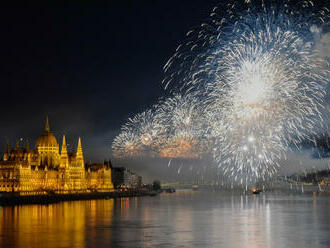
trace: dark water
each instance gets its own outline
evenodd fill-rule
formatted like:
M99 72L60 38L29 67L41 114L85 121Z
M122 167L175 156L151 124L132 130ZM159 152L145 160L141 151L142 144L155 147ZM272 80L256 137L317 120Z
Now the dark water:
M173 194L164 194L154 197L128 198L119 199L66 202L44 206L36 205L8 207L0 207L0 247L57 247L226 247L254 247L309 247L330 247L330 196L313 196L309 194L283 194L265 193L258 195L247 195L183 191L178 191Z

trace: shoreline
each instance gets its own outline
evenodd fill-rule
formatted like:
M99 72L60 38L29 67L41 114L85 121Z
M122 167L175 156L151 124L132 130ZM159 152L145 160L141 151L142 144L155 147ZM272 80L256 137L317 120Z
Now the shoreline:
M131 190L133 191L121 192L123 191L101 192L74 193L62 194L55 194L33 195L20 195L13 193L1 193L0 200L0 206L12 206L16 205L39 204L49 204L67 201L91 200L96 199L110 199L128 197L155 196L153 195L158 194L158 192L137 190Z

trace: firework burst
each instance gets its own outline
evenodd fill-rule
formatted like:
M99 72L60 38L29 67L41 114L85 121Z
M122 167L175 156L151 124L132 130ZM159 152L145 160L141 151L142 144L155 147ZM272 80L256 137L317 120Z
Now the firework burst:
M201 150L199 146L199 141L203 131L202 130L203 122L201 121L202 109L198 106L198 102L196 98L194 98L188 94L186 95L174 94L173 96L162 101L159 105L156 111L155 120L164 127L163 132L159 134L162 138L162 142L160 144L160 156L165 157L178 158L176 157L187 158L196 158L200 156Z
M139 137L137 137L134 133L127 131L122 131L114 140L112 143L112 152L114 157L120 159L135 157L141 156L142 150L139 144Z
M317 131L316 127L322 120L321 115L326 86L328 82L328 67L326 61L318 56L315 46L323 24L328 17L328 10L317 6L310 2L293 3L292 1L285 1L280 5L270 1L256 1L230 4L225 7L214 9L208 22L187 33L188 41L178 47L177 51L164 67L169 76L164 79L165 87L186 92L200 98L204 108L210 136L214 140L212 152L217 165L228 176L238 180L251 181L272 176L277 171L279 159L283 158L290 144L298 144L302 140L307 139ZM219 13L227 9L225 14Z
M214 8L207 22L188 32L186 41L178 47L175 53L164 67L165 72L164 87L172 92L173 96L161 102L152 110L129 120L123 129L125 135L121 134L124 140L134 140L134 148L157 147L158 156L169 158L194 158L206 153L213 155L216 166L227 177L235 181L250 183L260 179L266 179L277 173L280 159L283 159L290 146L296 145L316 134L322 122L323 103L329 76L329 67L326 59L319 55L316 45L322 33L322 27L329 18L328 9L319 6L310 1L296 1L284 0L280 4L275 1L239 1ZM125 147L123 141L118 147L118 135L113 146L115 150L119 147ZM130 138L126 137L127 132L134 135Z
M131 118L122 126L122 130L120 134L116 137L112 145L113 155L118 158L132 157L149 155L150 156L155 156L159 135L162 131L163 126L159 125L155 120L154 115L155 112L153 108L138 114Z

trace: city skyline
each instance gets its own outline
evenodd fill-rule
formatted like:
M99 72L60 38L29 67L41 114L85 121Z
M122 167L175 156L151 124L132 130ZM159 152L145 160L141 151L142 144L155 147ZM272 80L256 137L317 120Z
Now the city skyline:
M161 82L164 76L163 67L180 43L184 41L187 31L207 19L211 10L219 2L215 1L195 1L170 1L143 2L123 1L109 4L95 3L83 4L78 7L71 3L61 4L27 4L23 6L7 3L2 10L3 37L0 42L2 53L3 72L0 76L4 93L0 104L4 116L0 126L0 147L5 148L6 140L13 144L20 139L29 139L32 145L33 139L43 127L44 119L47 114L52 122L54 135L59 138L66 133L70 133L68 144L74 146L76 137L83 136L87 161L100 161L111 158L111 145L114 138L119 134L121 125L129 118L156 103L160 97L164 97L164 91ZM328 34L321 43L324 53L328 54L327 45L330 39ZM323 148L321 153L327 155Z
M222 247L235 248L284 247L319 248L330 247L330 128L330 0L324 0L178 0L115 0L111 1L83 1L5 2L0 9L0 77L1 87L0 109L2 116L0 130L0 247L35 248L82 247Z

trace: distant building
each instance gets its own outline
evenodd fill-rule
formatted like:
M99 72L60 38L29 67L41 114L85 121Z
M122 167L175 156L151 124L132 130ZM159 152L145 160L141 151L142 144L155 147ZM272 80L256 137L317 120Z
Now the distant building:
M330 184L330 177L324 177L320 183L321 186L329 186Z
M115 188L119 188L120 186L133 187L140 187L142 184L142 177L138 175L130 170L124 167L113 167L112 169L112 173L113 183Z
M38 191L45 191L49 190L54 191L88 190L108 191L113 189L111 174L111 169L107 167L103 167L95 169L85 169L83 152L80 137L78 140L77 151L69 153L67 150L65 135L63 138L61 152L59 152L59 145L54 135L50 132L49 123L47 118L44 133L37 139L35 149L30 149L28 141L23 149L17 142L15 149L10 150L8 142L1 162L0 160L0 192L7 192Z

